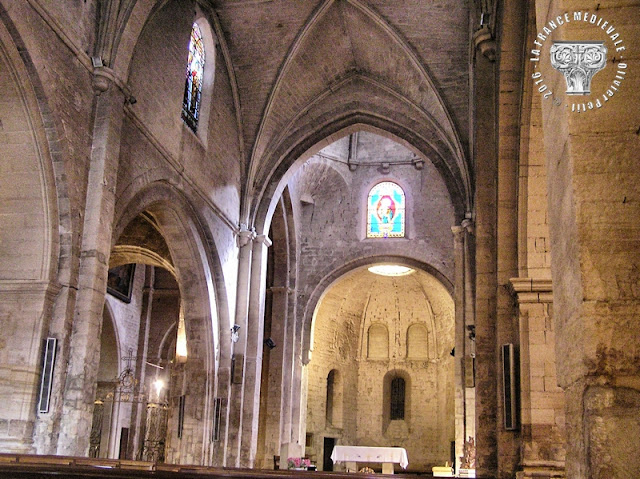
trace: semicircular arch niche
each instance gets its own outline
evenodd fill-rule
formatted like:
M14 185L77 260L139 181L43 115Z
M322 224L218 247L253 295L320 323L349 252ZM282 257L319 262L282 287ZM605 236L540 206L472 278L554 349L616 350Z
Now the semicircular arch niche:
M315 437L334 436L338 444L364 444L380 446L398 446L406 448L414 470L427 470L432 465L449 460L449 444L455 439L454 418L454 360L449 353L455 342L453 299L445 287L433 276L421 270L402 276L384 276L372 273L364 267L345 274L328 287L318 304L314 316L312 354L308 365L307 432ZM325 422L326 388L321 388L332 370L341 370L342 391L341 407L350 414L345 416L340 429ZM400 399L397 393L403 386L407 388L403 410L399 412ZM317 441L313 445L315 457L322 457L321 444ZM395 377L403 378L393 383Z

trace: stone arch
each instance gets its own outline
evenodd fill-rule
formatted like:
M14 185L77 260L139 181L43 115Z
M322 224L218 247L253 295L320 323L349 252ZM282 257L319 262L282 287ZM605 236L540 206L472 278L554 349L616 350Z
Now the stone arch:
M225 309L226 297L221 269L212 239L203 226L200 218L184 195L175 188L164 182L157 182L149 185L133 196L121 212L115 223L113 242L119 237L131 220L143 212L147 212L155 221L169 249L179 287L184 312L188 353L184 367L185 375L184 387L188 392L192 417L192 427L202 432L195 435L188 451L182 445L180 453L191 454L206 461L207 453L201 453L209 447L209 440L213 398L217 387L219 365L229 362L229 319ZM197 414L202 419L195 419Z
M0 379L12 386L4 392L12 397L14 406L4 408L0 419L9 421L16 426L0 435L0 445L3 449L25 452L42 451L42 444L48 440L34 440L33 431L43 419L47 421L54 416L59 399L57 387L63 382L64 368L55 368L50 414L36 416L37 385L44 342L43 337L54 335L64 342L64 319L67 313L69 288L64 286L72 283L74 226L70 212L64 161L66 144L60 132L64 130L57 115L52 111L40 74L13 20L4 6L0 5L0 85L5 113L0 131L12 140L0 142L0 209L4 220L0 234L0 320L14 343L29 344L17 354L11 349L0 346ZM8 379L15 365L25 372L23 380Z
M408 107L415 113L419 111L423 120L418 125L425 139L429 137L447 150L459 168L464 169L463 150L453 119L429 71L407 42L377 11L360 2L339 2L324 0L309 16L299 34L291 45L273 83L258 130L250 161L249 180L261 187L260 171L269 173L281 159L272 153L283 138L297 135L311 125L324 123L329 116L320 104L329 105L333 102L342 115L350 111L367 111L366 105L369 101L363 93L373 94L375 89L376 103L369 111L375 114L386 103L395 106L391 109L397 113ZM394 51L402 65L403 77L375 66L384 64L384 57L364 58L354 45L374 39ZM322 60L317 55L327 55L334 43L338 43L346 36L353 42L349 54L332 58L334 71L329 75L319 70ZM418 94L405 85L409 78L421 87ZM469 177L463 179L468 189ZM311 119L315 114L323 117Z
M11 111L11 123L5 119L2 129L4 133L12 136L13 141L3 142L3 170L0 178L4 184L0 191L12 196L22 198L20 202L1 200L3 216L7 222L2 230L3 247L0 251L3 267L0 273L0 280L48 281L56 277L60 247L64 240L59 234L59 223L64 222L69 226L68 216L63 218L58 210L58 188L55 167L62 169L62 164L55 165L49 148L51 141L57 139L56 129L45 130L43 121L55 119L49 109L38 74L16 29L4 8L0 5L0 57L3 88L3 100L8 103L7 109ZM27 223L12 229L10 216L24 217L26 211L30 213ZM30 258L29 264L18 261L18 257ZM11 144L20 145L20 150L10 151ZM12 271L5 270L10 265L16 266ZM26 231L22 237L15 236ZM17 195L16 187L21 191Z
M230 322L226 307L227 297L216 248L213 240L200 217L183 193L173 186L163 181L158 181L144 187L130 198L127 206L119 207L120 215L116 220L112 242L114 248L117 239L131 220L144 211L151 212L164 233L164 237L170 250L177 276L182 281L186 277L192 280L194 286L198 288L202 298L213 297L217 308L219 326L218 331L210 331L220 335L217 340L220 344L219 358L229 358L229 353L223 344L230 343ZM184 242L188 245L187 251L176 257L174 253L176 245ZM209 345L205 351L211 361L215 360L213 345ZM202 316L211 314L210 306L198 308ZM189 265L194 268L189 270Z
M369 326L367 333L367 348L366 359L388 359L389 355L389 333L386 325L379 323L374 323Z
M434 354L433 347L430 343L429 332L426 326L421 323L413 323L407 328L406 335L406 355L407 359L424 359L428 358Z
M115 347L116 351L115 353L116 361L115 374L113 374L113 377L117 376L118 372L118 366L120 363L120 359L122 355L120 335L115 319L115 314L111 305L109 301L105 301L103 312L103 324L108 321L109 327L113 330L113 334L115 338ZM103 357L102 348L101 348L101 361Z
M397 419L402 420L409 423L411 418L411 393L412 387L410 374L406 371L401 369L394 369L388 371L383 378L383 410L381 411L383 418L383 426L386 431L391 421ZM391 391L393 381L401 378L404 389L404 396L402 401L403 409L401 418L397 417L393 419L391 415L392 411L392 404L393 400Z
M435 150L428 140L411 126L412 122L420 122L419 115L412 120L402 117L403 123L390 116L386 117L376 112L376 105L367 104L368 100L357 101L357 107L351 105L352 111L344 112L350 105L343 106L322 114L318 119L312 115L305 121L306 125L299 125L294 132L283 140L269 157L270 163L275 163L273 167L265 166L260 177L254 180L256 188L249 204L245 203L250 223L254 225L257 232L266 232L277 201L288 181L295 173L300 165L325 146L355 131L364 130L380 135L402 144L422 158L426 158L433 162L446 184L457 220L461 221L471 206L470 192L465 185L468 172L453 160L447 160Z
M433 266L412 258L388 255L357 258L347 262L338 268L325 274L313 290L306 304L300 306L304 309L301 315L302 327L302 355L303 361L308 362L310 348L313 342L313 325L315 317L315 313L318 305L323 296L333 283L343 276L354 270L374 264L381 263L391 263L398 264L425 271L435 278L453 298L453 283L443 274Z
M343 411L344 387L342 374L339 369L334 368L330 370L327 375L326 388L326 393L325 416L327 426L332 427L341 428L343 423Z

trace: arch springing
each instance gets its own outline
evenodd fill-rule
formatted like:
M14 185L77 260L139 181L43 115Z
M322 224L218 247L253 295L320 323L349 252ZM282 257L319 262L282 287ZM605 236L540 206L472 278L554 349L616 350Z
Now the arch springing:
M370 190L367 203L367 238L380 238L405 237L405 195L403 190L397 183L386 181L377 184Z
M192 27L188 53L188 60L186 70L185 86L182 111L182 118L192 131L196 132L201 108L201 97L204 74L205 56L204 44L200 28L195 22Z

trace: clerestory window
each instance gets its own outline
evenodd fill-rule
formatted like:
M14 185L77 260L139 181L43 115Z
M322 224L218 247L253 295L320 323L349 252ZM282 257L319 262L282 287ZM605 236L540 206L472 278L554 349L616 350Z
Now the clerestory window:
M204 77L205 51L201 31L197 23L194 23L192 27L188 55L182 113L182 118L192 131L196 132L201 111L201 102L202 86Z

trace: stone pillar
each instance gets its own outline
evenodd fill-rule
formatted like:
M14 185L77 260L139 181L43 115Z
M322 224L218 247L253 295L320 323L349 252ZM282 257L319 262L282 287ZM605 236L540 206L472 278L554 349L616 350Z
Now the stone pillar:
M284 286L275 286L270 288L272 297L271 339L275 342L276 347L269 351L269 365L266 391L261 391L261 395L266 395L266 409L264 413L266 417L264 434L265 438L264 460L263 468L272 464L272 455L279 455L281 444L282 425L285 421L285 416L289 416L288 422L290 423L290 408L285 408L285 397L283 393L290 372L285 367L291 363L285 359L292 346L287 343L291 340L288 330L288 306L289 294L293 291L289 288Z
M565 455L564 442L565 430L564 393L557 383L556 371L555 332L553 317L553 300L550 280L526 278L511 278L511 285L518 307L518 320L520 339L520 409L522 440L521 463L522 471L518 473L518 479L538 477L564 477L564 465Z
M254 467L257 448L260 396L260 390L262 367L262 357L264 333L264 303L266 288L267 249L272 244L270 239L265 235L258 235L253 243L253 259L251 265L250 291L244 364L243 397L240 448L240 467Z
M496 390L497 384L497 345L496 341L497 269L497 179L496 95L495 42L489 29L485 26L474 37L476 48L473 71L474 75L475 120L474 167L476 173L475 208L475 225L476 317L476 358L475 362L476 372L476 421L482 425L476 432L476 469L479 476L495 476L497 472L497 412L498 406Z
M232 336L232 369L230 377L230 384L228 406L228 423L225 450L226 454L224 466L231 467L239 467L240 451L240 438L242 425L243 395L244 357L247 344L247 331L249 303L249 295L253 242L256 236L255 231L247 229L246 225L241 225L241 229L238 235L239 254L238 259L238 274L236 296L236 304L235 325L241 327L236 337Z
M544 139L549 191L549 212L558 380L566 395L567 477L592 479L640 477L640 264L640 170L637 158L640 111L637 107L640 61L635 51L640 43L640 23L630 20L640 18L640 5L614 1L599 11L587 1L539 0L535 2L539 30L563 12L579 11L607 22L607 27L615 28L621 42L615 46L610 36L591 22L573 20L554 32L553 40L603 40L608 48L607 67L598 74L605 85L593 83L594 94L600 98L624 62L626 72L612 97L600 108L577 113L561 105L579 102L568 98L565 78L547 62L541 61L538 68L551 90L563 94L559 106L542 98ZM545 49L550 48L551 42L544 42Z
M291 443L292 419L293 384L294 370L294 365L295 343L297 335L296 320L296 300L290 298L287 304L288 311L287 316L287 325L284 332L285 338L283 355L282 378L282 404L280 440L280 450L283 444ZM288 290L293 297L295 299L295 290Z
M466 437L465 425L466 421L465 394L465 338L466 334L464 317L465 295L464 284L465 274L464 241L465 229L461 226L453 226L452 230L454 238L454 294L455 316L455 396L454 400L455 428L455 469L457 474L460 468L460 459L463 455L463 448Z
M99 348L102 323L114 212L115 194L123 115L124 95L100 69L94 75L94 84L97 92L86 202L84 218L77 297L70 347L69 361L65 386L57 454L86 456L89 448L89 438L87 433L91 428L99 360Z
M453 226L452 231L454 235L454 271L455 337L455 465L456 473L463 467L462 460L465 448L465 442L471 439L475 440L475 372L474 368L475 356L475 323L473 303L472 246L472 237L473 229L471 220L465 219L460 226Z
M155 271L155 266L146 266L145 271L145 278L146 286L143 290L141 315L137 349L138 353L136 359L136 370L138 373L138 379L141 391L144 391L146 384L146 376L147 366L145 363L148 359L148 349L149 335L153 310ZM140 458L141 452L139 449L143 431L142 421L144 417L144 403L140 402L132 409L133 440L130 443L130 457L135 458ZM164 444L163 446L163 456L164 454Z

